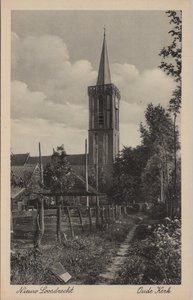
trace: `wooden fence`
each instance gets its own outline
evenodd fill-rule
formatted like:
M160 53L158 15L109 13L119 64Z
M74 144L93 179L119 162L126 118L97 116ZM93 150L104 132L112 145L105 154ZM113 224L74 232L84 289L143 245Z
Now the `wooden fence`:
M48 227L52 225L52 233L54 226L58 241L61 242L61 238L65 232L68 227L68 233L72 238L76 235L82 232L88 232L92 233L98 230L105 230L109 225L122 218L127 216L127 207L122 205L114 205L92 206L88 207L84 206L62 206L62 205L55 209L48 209L44 210L43 205L39 205L38 210L18 212L13 213L13 220L17 221L18 218L29 218L33 219L34 226L29 225L29 227L34 233L34 244L37 248L41 247L41 241L44 235L48 231ZM17 229L21 229L20 226L13 226L13 232L15 227L17 231Z

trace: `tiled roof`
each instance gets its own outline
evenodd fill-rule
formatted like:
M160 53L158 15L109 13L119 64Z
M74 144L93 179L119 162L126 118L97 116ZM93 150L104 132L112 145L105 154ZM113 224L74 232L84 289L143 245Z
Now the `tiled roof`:
M76 177L75 179L75 183L70 192L74 193L73 192L79 193L77 192L81 192L80 193L86 192L86 183L82 176L80 176L76 174L75 177ZM97 193L96 189L89 185L88 188L88 192L95 194L97 194Z
M66 158L68 162L72 165L85 165L85 154L76 154L74 155L67 155ZM35 157L29 157L27 163L28 164L35 164L39 163L39 157L37 156ZM42 156L42 161L43 165L45 165L51 162L51 156Z
M25 164L27 165L21 166L13 166L12 165L11 170L16 177L24 179L27 175L28 179L33 173L36 166L35 164L33 165Z
M33 156L35 157L29 157L28 161L26 162L29 164L35 164L39 163L39 157L37 156ZM51 162L51 156L42 156L42 161L43 165L45 165Z
M19 196L25 192L25 188L22 188L17 186L15 187L11 187L11 197L13 200L17 198Z
M26 162L29 156L29 153L24 153L26 154L12 154L11 157L11 165L14 166L23 166Z
M101 193L98 193L96 189L89 185L88 186L88 191L86 191L86 185L85 181L82 176L75 174L75 182L73 186L69 191L64 194L67 196L81 196L94 195L98 195ZM41 190L38 191L37 189L34 190L34 194L36 194L39 192L43 194L44 195L52 195L52 193L50 189L45 187ZM59 191L58 194L60 194ZM57 192L56 193L57 195Z
M77 154L73 155L67 155L67 161L72 165L85 165L85 154Z

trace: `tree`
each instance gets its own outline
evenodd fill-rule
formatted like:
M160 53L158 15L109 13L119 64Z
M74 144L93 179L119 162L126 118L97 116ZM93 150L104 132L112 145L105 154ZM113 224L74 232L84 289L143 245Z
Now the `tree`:
M180 112L181 104L181 74L182 64L181 60L182 48L181 42L182 42L182 11L167 11L166 13L168 16L173 27L169 32L172 38L172 41L170 45L162 48L159 55L163 57L164 61L161 62L160 68L163 69L166 74L173 77L176 83L176 87L174 91L170 100L168 109L173 115L173 124L174 146L174 166L173 187L173 199L172 201L176 200L177 192L177 185L176 187L177 181L177 147L176 145L177 141L177 137L176 122L177 116Z
M146 197L151 201L155 201L159 197L164 203L165 201L169 214L169 210L172 210L172 205L171 201L170 188L174 166L173 167L172 159L174 150L173 147L174 142L173 129L173 125L172 120L170 115L161 105L153 106L153 104L149 104L145 112L145 117L146 123L144 126L141 122L140 128L142 141L142 145L147 149L148 155L148 160L143 172L142 173L142 188ZM178 137L178 132L176 132L176 137ZM177 141L176 143L177 147L179 145Z
M44 181L45 187L49 189L50 190L52 194L56 196L56 203L58 207L57 214L57 234L58 242L61 242L61 206L62 202L61 195L65 195L73 186L75 182L75 175L71 167L66 158L66 153L63 146L59 147L57 147L57 151L54 151L54 152L51 158L51 163L50 163L45 167L44 172Z
M136 148L124 147L120 154L116 159L113 170L113 181L112 196L115 201L119 203L125 202L131 204L137 202L142 198L140 186L141 186L141 173L146 164L147 158L147 152L144 146L137 146Z

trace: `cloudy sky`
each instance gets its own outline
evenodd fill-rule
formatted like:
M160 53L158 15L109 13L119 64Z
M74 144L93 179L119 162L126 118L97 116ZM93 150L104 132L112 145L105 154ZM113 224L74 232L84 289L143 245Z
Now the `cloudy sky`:
M140 143L139 123L144 120L144 111L148 103L167 105L170 96L175 84L172 79L164 74L158 67L161 60L158 54L161 48L171 42L168 33L170 26L167 17L163 11L44 11L13 11L12 16L12 79L11 106L12 130L11 135L12 153L19 153L29 152L33 155L38 155L38 142L41 141L43 154L51 154L52 148L63 143L68 154L84 153L84 140L87 136L88 124L88 104L87 87L96 83L97 74L103 38L103 27L106 26L108 53L109 57L112 82L120 89L121 95L120 122L120 138L121 146L135 146Z

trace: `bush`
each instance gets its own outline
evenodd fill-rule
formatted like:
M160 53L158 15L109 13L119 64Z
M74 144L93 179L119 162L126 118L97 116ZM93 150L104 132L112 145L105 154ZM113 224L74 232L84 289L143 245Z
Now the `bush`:
M133 207L134 212L139 212L140 206L139 204L134 204Z
M135 235L136 239L140 240L144 240L145 239L149 236L153 234L152 233L151 229L148 225L140 224L142 225L138 225L136 229Z
M162 219L166 217L166 208L164 203L158 203L153 206L151 208L148 212L151 219L152 218L154 220L158 219Z
M148 237L148 227L139 225L138 232L136 230L136 238L129 249L128 258L123 267L120 271L118 280L115 281L114 284L157 284L161 285L168 284L181 284L181 227L180 220L176 219L171 221L168 217L165 224L160 224L155 226L154 231L149 227L151 233ZM144 239L144 235L146 235L146 239Z

